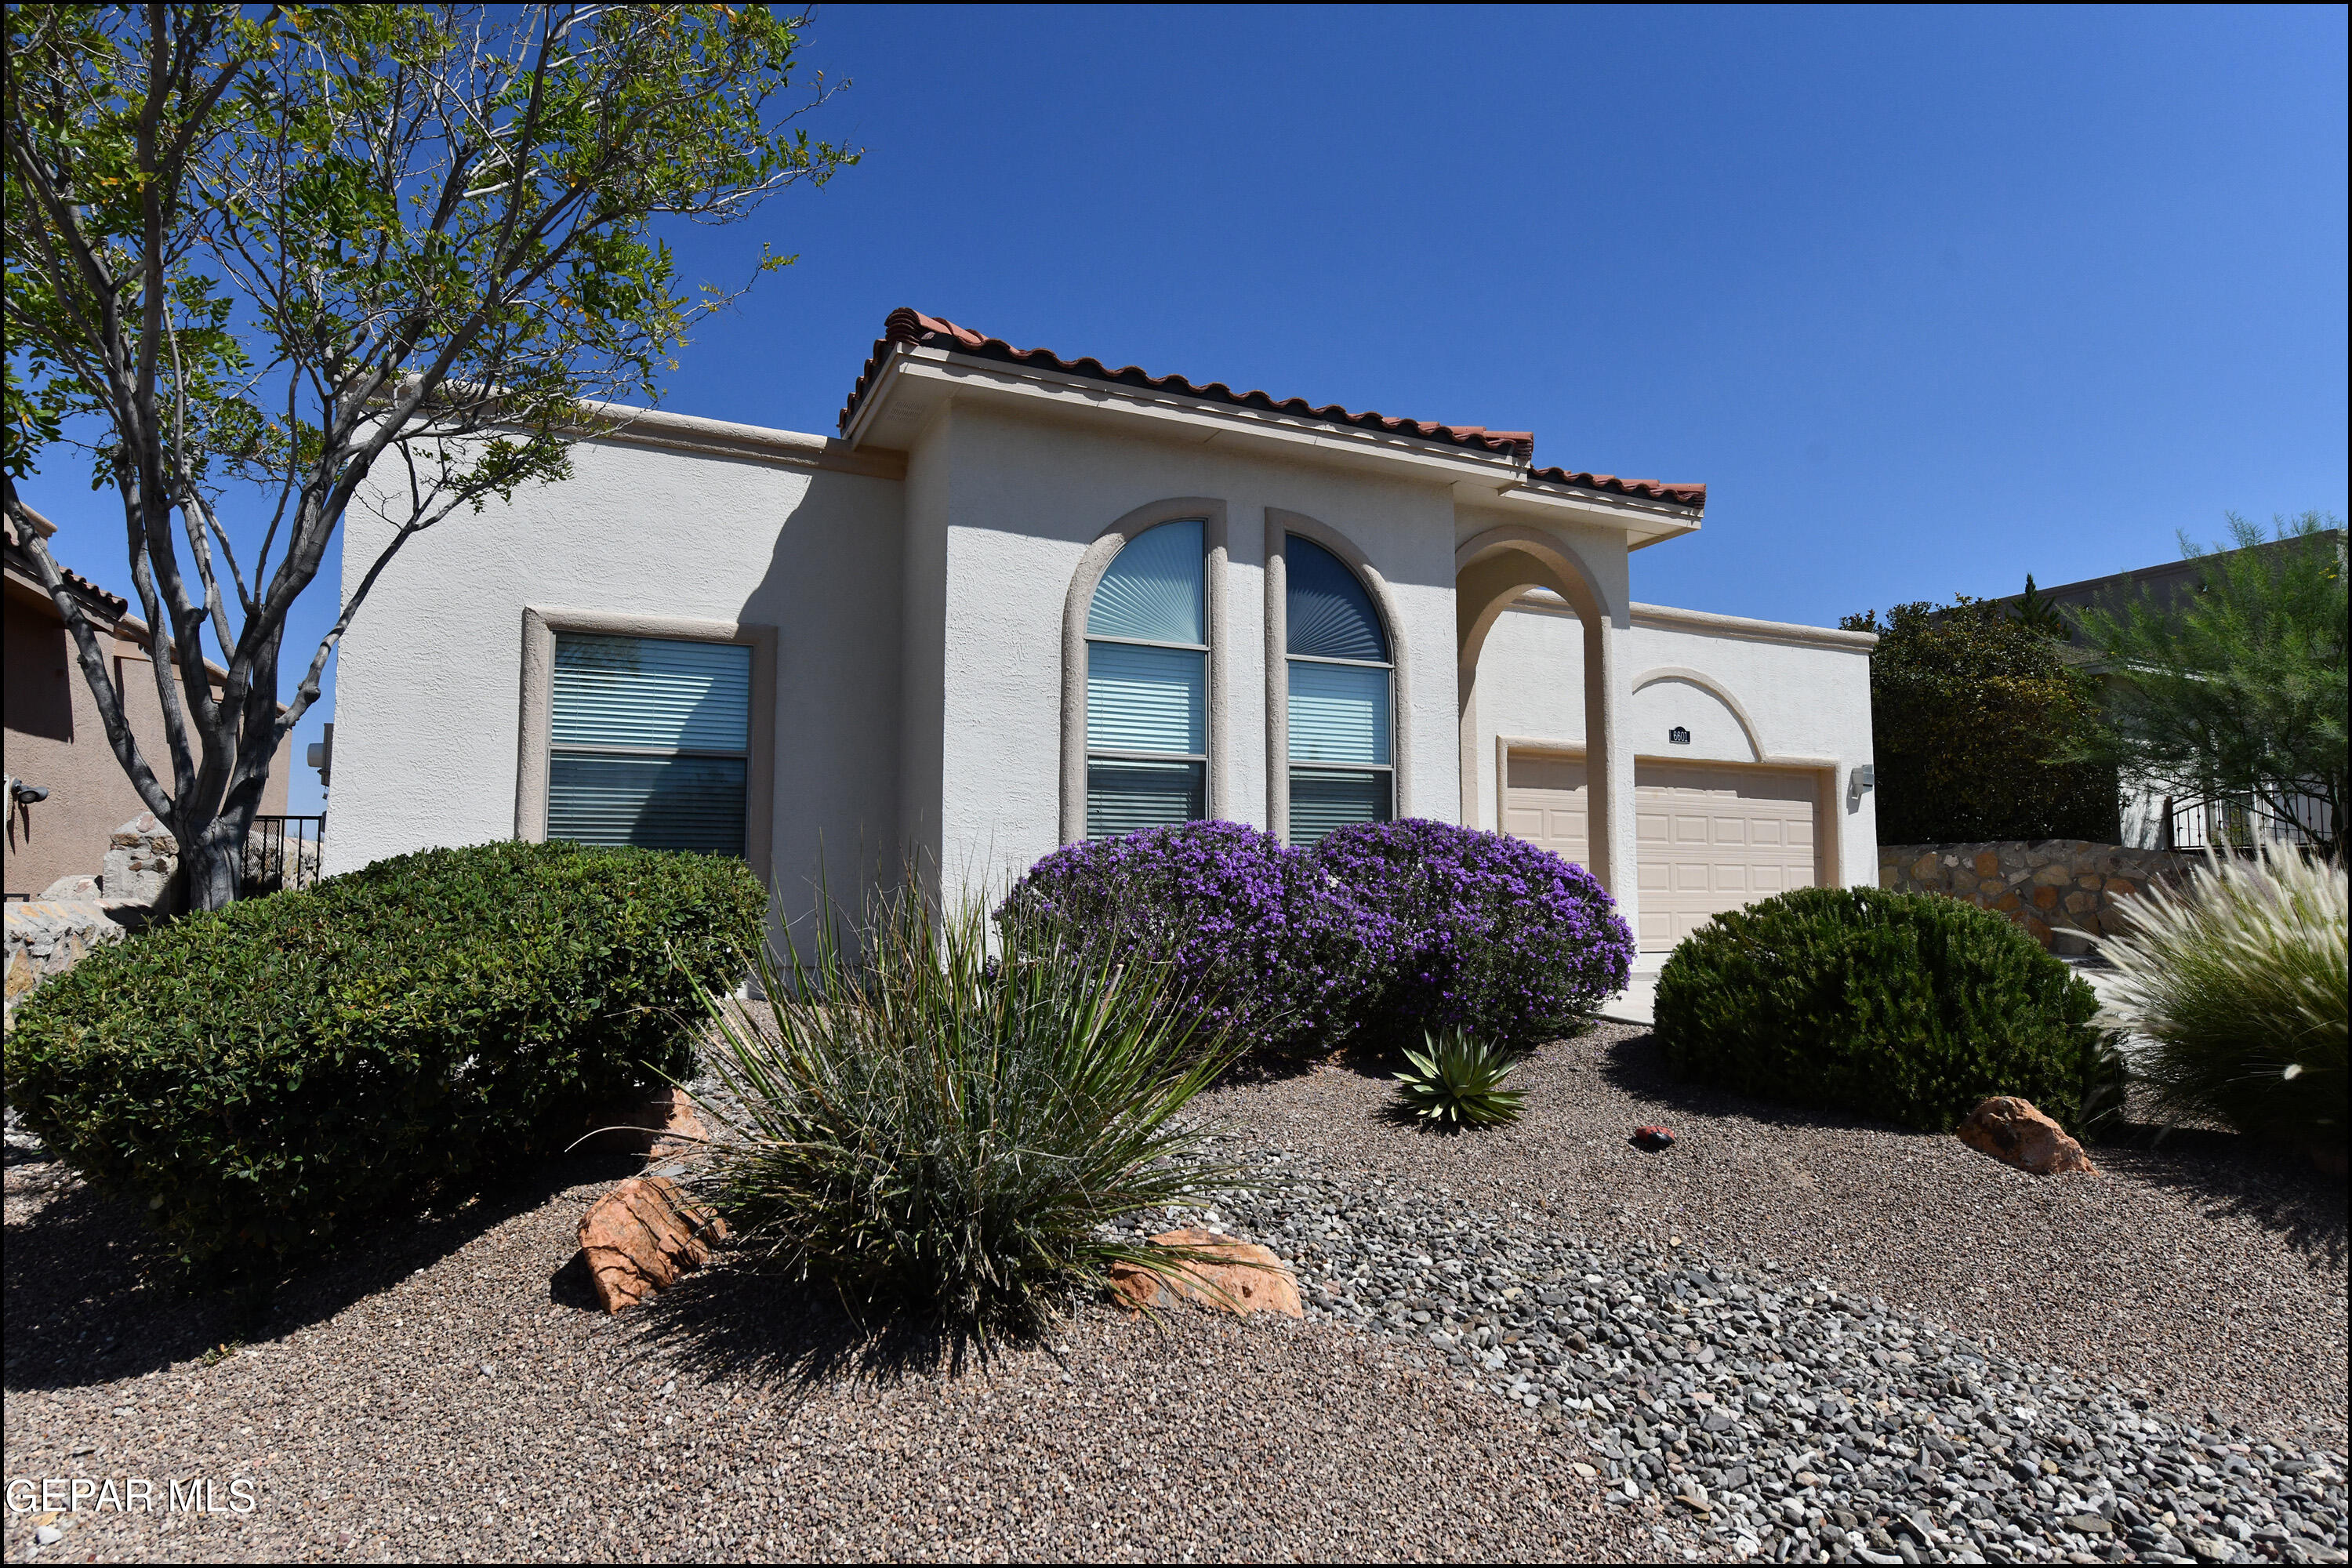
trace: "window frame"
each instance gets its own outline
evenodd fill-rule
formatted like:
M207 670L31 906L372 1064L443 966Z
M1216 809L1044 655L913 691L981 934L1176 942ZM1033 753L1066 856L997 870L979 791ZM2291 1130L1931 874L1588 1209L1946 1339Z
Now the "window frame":
M1122 516L1088 543L1071 579L1065 601L1059 840L1066 845L1087 840L1088 759L1199 762L1202 773L1202 820L1215 820L1226 815L1229 795L1225 781L1229 746L1225 630L1226 503L1214 498L1176 497L1149 503ZM1092 641L1202 653L1205 662L1205 752L1188 755L1090 748L1087 738L1088 646ZM1202 527L1203 645L1189 645L1087 635L1095 593L1120 552L1138 537L1164 523L1196 521Z
M771 864L773 838L777 627L773 625L584 610L567 607L530 605L523 607L520 693L513 837L538 843L547 838L548 791L556 747L551 734L555 644L559 635L620 637L748 646L751 650L744 831L744 858L763 886L773 888ZM678 750L614 747L563 748L575 753L657 755L722 754L698 748Z

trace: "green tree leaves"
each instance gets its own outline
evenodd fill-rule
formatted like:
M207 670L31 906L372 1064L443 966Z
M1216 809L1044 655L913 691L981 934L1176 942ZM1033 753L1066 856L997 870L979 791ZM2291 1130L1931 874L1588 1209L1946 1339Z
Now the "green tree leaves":
M792 124L834 91L820 77L791 105L803 19L757 5L84 5L11 6L6 91L6 505L55 447L78 444L121 498L168 728L168 759L149 759L125 725L91 634L38 538L28 546L75 634L112 746L142 798L191 847L199 905L221 903L273 752L317 695L325 662L386 563L416 531L567 472L570 444L623 416L608 402L649 403L696 321L732 302L740 288L683 287L660 222L736 223L788 184L822 184L856 156ZM392 542L364 571L282 710L277 668L287 611L315 578L335 525L356 500L383 512ZM208 628L227 669L217 682L204 671ZM744 280L784 263L764 247ZM260 538L249 563L232 545Z
M1874 612L1846 617L1842 625L1882 636L1872 659L1872 700L1880 840L1895 844L2071 837L2113 842L2117 831L2118 799L2113 769L2077 755L2100 724L2095 688L2061 656L2062 644L2034 624L2000 614L1993 605L1962 596L1948 608L1919 602L1894 606L1883 625Z
M2199 590L2175 605L2157 605L2145 595L2116 614L2090 608L2080 616L2080 637L2105 660L2110 730L2084 752L2111 761L2154 791L2187 799L2253 801L2273 816L2317 820L2309 799L2326 803L2337 855L2342 853L2347 797L2347 655L2345 537L2340 523L2310 511L2293 521L2279 520L2273 540L2235 514L2229 517L2235 549L2201 548L2182 540L2184 558L2200 564Z

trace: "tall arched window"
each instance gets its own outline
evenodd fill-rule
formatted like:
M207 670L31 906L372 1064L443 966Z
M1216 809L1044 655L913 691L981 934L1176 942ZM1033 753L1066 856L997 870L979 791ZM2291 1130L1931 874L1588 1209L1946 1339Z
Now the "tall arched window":
M1354 573L1326 548L1293 533L1286 542L1289 839L1295 845L1309 847L1334 829L1349 824L1387 820L1393 815L1391 658L1388 637L1369 595Z
M1158 524L1123 546L1095 590L1087 621L1087 835L1093 839L1205 816L1208 733L1203 521L1190 520Z

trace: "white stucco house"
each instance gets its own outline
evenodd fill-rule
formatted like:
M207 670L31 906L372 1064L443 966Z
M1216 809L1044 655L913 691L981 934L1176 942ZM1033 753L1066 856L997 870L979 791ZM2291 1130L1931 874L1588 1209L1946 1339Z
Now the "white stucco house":
M1205 816L1258 825L1297 844L1348 820L1422 816L1522 834L1590 867L1619 900L1646 950L1663 951L1717 911L1787 887L1875 879L1867 635L1636 603L1633 552L1660 543L1698 549L1705 489L1534 466L1532 436L1353 413L1027 350L904 309L892 313L830 437L649 411L577 448L574 478L417 536L376 587L341 651L330 873L426 846L550 836L740 851L768 879L788 917L809 907L821 858L834 888L911 858L950 889L1004 879L1066 841ZM345 587L383 542L353 509Z

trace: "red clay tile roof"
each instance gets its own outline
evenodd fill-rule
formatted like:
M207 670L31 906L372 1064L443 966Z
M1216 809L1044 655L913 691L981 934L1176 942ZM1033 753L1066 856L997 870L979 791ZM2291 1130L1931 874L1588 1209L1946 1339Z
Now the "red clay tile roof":
M1674 501L1702 509L1706 503L1706 484L1674 484L1662 481L1567 471L1556 467L1535 471L1531 478L1561 484Z
M1198 385L1179 375L1154 377L1134 365L1113 370L1090 357L1067 362L1045 349L1020 350L1003 341L902 306L892 311L841 414L839 425L845 435L894 343L937 348L1115 384L1144 387L1320 421L1403 435L1507 457L1531 466L1534 439L1531 432L1496 431L1481 426L1451 426L1350 411L1331 404L1318 408L1298 398L1278 400L1261 391L1235 392L1220 382ZM1549 468L1532 473L1534 479L1704 507L1705 485L1677 485Z

